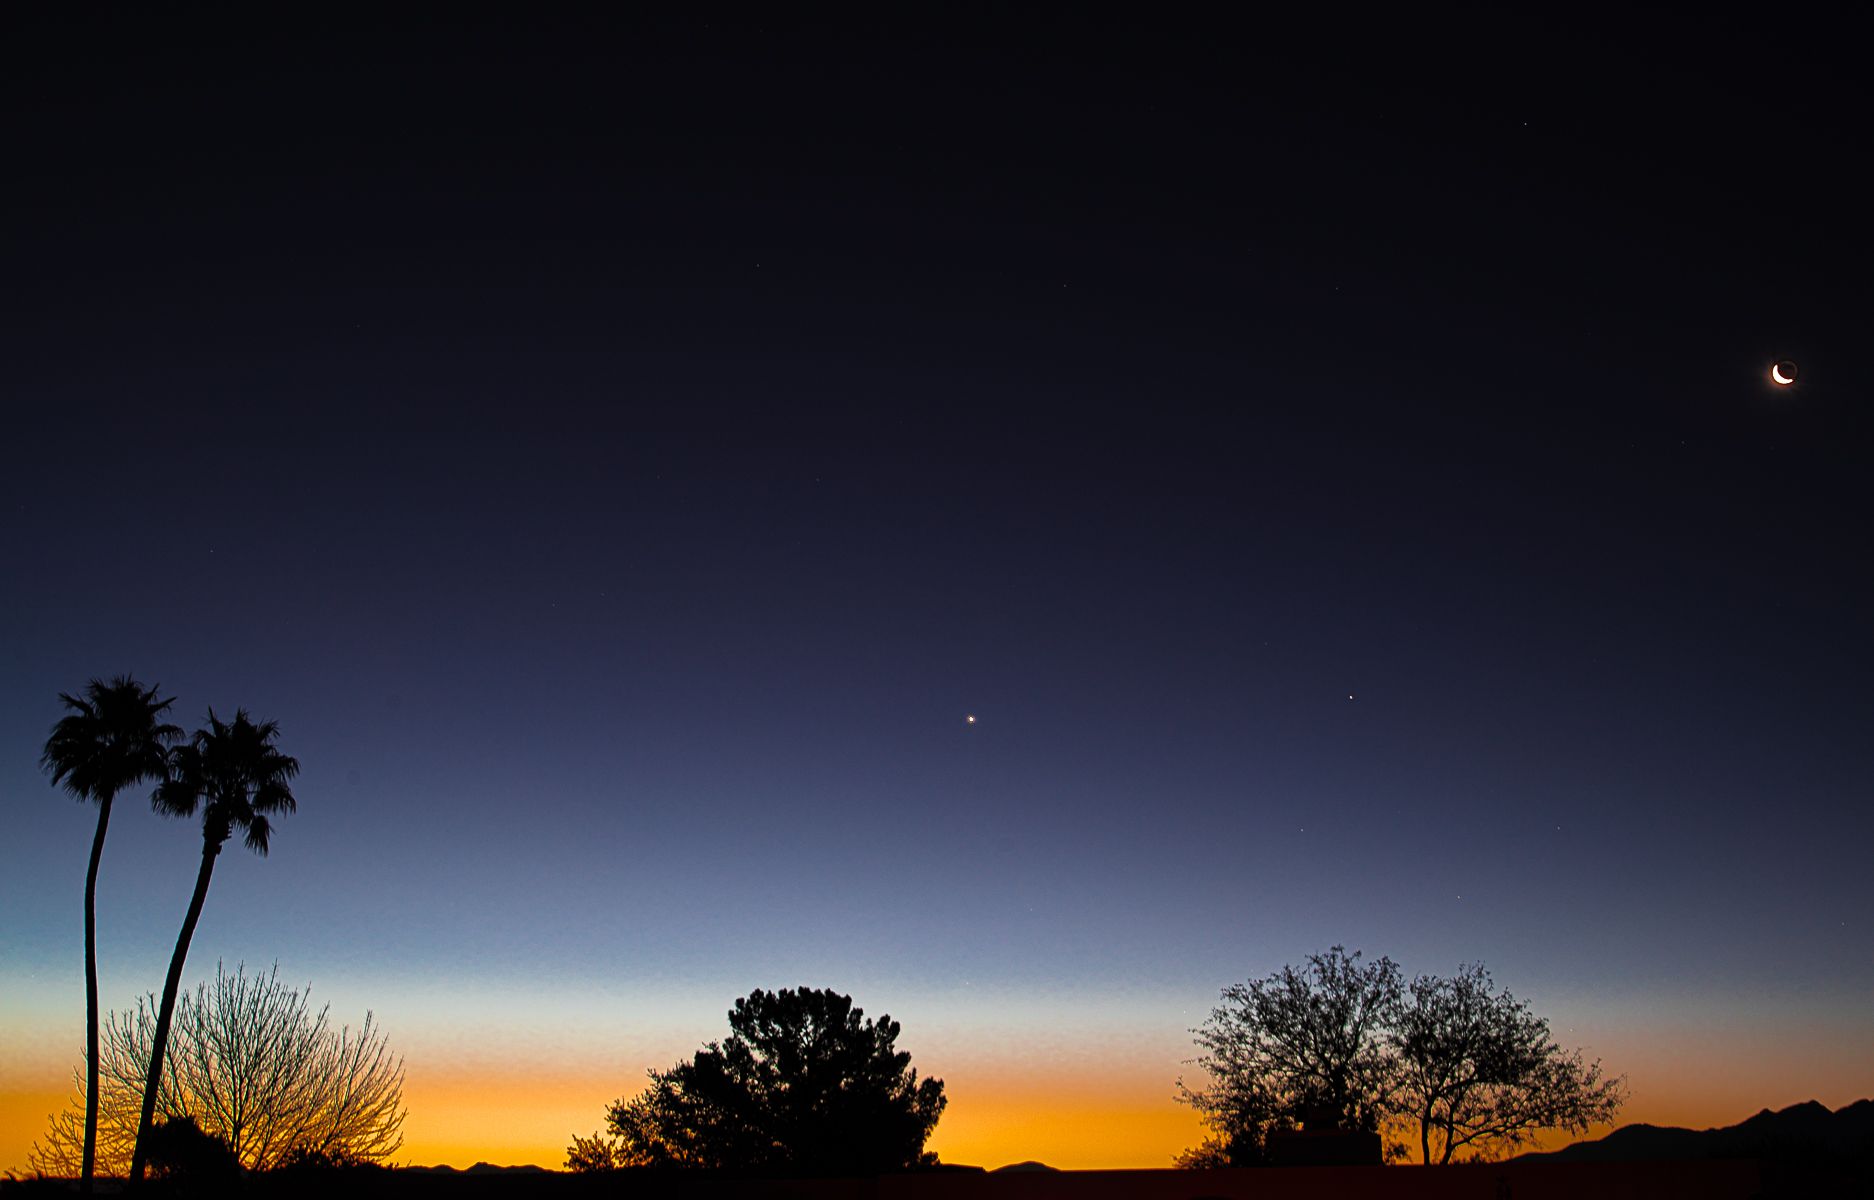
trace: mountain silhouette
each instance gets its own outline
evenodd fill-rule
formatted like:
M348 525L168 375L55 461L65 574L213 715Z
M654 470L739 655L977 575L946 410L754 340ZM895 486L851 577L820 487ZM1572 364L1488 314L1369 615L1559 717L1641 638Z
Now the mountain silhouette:
M479 1161L467 1168L460 1169L444 1164L429 1166L414 1165L398 1168L403 1172L417 1174L453 1175L495 1175L548 1174L547 1169L534 1165L505 1166Z
M1522 1154L1516 1161L1624 1162L1721 1158L1789 1159L1798 1158L1874 1159L1874 1100L1862 1099L1833 1112L1814 1099L1776 1111L1765 1109L1737 1125L1703 1130L1637 1124L1620 1127L1602 1139L1574 1143L1557 1151Z

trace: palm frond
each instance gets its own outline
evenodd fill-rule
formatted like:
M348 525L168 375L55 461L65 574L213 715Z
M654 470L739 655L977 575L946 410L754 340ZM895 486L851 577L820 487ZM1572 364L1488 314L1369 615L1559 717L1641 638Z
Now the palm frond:
M201 796L200 788L186 778L172 777L158 784L151 795L152 809L160 815L176 817L192 816L197 809Z
M269 780L259 784L253 792L252 807L257 812L280 812L291 813L296 811L296 800L287 785L282 780Z
M52 782L78 798L101 802L139 781L162 778L166 774L168 746L182 735L180 729L159 719L174 701L159 698L159 686L144 687L129 675L120 675L107 682L91 679L82 697L61 693L59 699L70 711L54 725L41 754L41 766L52 776Z
M245 709L237 709L231 720L224 721L210 708L206 727L197 731L192 740L176 752L172 776L187 783L174 789L203 801L204 839L217 846L239 829L250 849L265 856L272 831L266 813L292 813L297 805L288 783L300 769L297 760L280 752L273 742L280 729L276 721L255 722Z
M266 816L255 813L245 822L246 828L245 842L249 849L263 857L267 856L271 825Z

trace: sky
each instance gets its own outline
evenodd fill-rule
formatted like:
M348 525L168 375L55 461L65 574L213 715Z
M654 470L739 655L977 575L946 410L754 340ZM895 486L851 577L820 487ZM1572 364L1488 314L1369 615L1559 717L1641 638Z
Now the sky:
M95 811L50 787L37 759L63 693L123 671L160 686L186 727L239 707L274 721L303 770L265 860L233 846L219 861L184 980L272 964L353 1026L370 1010L407 1066L405 1162L558 1164L613 1100L726 1030L725 1011L755 987L830 986L903 1023L900 1046L951 1098L931 1144L949 1162L1161 1167L1202 1133L1174 1090L1219 990L1339 944L1439 975L1476 961L1632 1089L1624 1119L1705 1127L1815 1097L1833 1108L1874 1093L1874 706L1868 697L1869 239L1856 185L1866 87L1827 29L1488 24L1349 29L1008 19L989 26L702 17L611 25L522 17L357 25L107 11L7 14L0 357L0 794L0 1169L20 1168L83 1058L82 888ZM123 796L115 809L98 892L103 1005L120 1009L159 987L200 854L196 831Z

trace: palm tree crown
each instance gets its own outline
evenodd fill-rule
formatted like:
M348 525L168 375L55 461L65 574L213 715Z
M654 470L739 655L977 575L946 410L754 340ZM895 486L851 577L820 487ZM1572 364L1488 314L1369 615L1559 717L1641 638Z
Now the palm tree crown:
M279 730L277 721L253 722L245 710L238 710L231 722L220 721L210 709L208 726L171 752L169 776L158 786L151 800L155 809L167 815L190 816L202 807L204 842L218 849L236 830L243 831L246 845L261 856L267 853L271 828L268 813L293 813L296 804L288 782L299 772L297 760L280 752L272 743Z
M163 777L168 744L182 737L182 729L159 719L174 701L158 699L158 687L145 688L129 676L117 676L107 684L94 678L81 697L60 693L60 699L71 712L56 723L45 744L40 761L54 785L61 785L77 799L103 803L120 791L141 781Z

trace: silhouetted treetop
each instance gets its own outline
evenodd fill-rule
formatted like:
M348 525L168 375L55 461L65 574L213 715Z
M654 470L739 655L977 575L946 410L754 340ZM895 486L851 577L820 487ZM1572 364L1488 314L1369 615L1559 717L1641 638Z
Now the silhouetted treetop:
M174 702L159 698L157 685L146 688L129 676L116 676L108 684L94 678L79 698L62 692L58 698L70 711L54 725L42 751L41 764L53 781L80 801L100 801L145 780L161 780L166 773L168 745L183 736L180 727L159 720Z
M267 853L271 829L269 814L295 812L296 803L289 785L300 769L297 760L279 751L272 742L280 730L277 721L253 722L245 710L238 710L231 722L220 721L210 709L207 726L171 752L169 775L155 790L153 805L167 816L193 816L202 805L204 841L217 848L239 829L248 847L263 856Z

